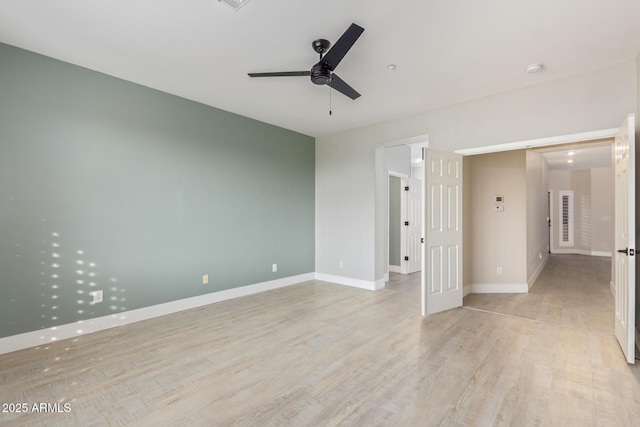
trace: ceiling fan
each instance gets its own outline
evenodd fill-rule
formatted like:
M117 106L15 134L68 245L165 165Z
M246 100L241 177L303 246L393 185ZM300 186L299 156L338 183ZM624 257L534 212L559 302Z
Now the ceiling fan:
M320 60L308 71L287 71L279 72L247 73L251 77L280 77L303 76L310 76L312 83L319 85L327 85L341 93L352 99L357 99L360 95L358 92L345 82L333 72L334 70L360 36L364 29L353 22L329 51L331 45L329 41L325 39L317 39L312 42L312 47L320 56Z

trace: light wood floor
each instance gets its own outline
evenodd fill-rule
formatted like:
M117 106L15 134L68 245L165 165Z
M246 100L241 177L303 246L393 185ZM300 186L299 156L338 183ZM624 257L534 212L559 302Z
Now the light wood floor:
M72 404L69 414L0 414L0 425L56 425L335 426L467 426L514 425L637 426L640 419L640 369L627 365L605 321L589 320L588 313L610 304L610 294L582 301L584 293L599 293L602 276L584 273L582 264L565 256L553 259L539 284L550 281L522 299L522 295L501 296L500 302L472 298L464 303L475 306L453 310L423 319L419 316L419 275L394 275L387 289L373 292L314 281L55 343L43 348L25 350L0 356L0 402L64 402ZM550 272L560 273L555 283ZM574 308L571 299L581 301Z

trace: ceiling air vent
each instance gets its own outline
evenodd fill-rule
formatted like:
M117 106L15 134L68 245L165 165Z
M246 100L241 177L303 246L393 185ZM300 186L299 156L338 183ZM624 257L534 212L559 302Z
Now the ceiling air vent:
M217 0L220 2L228 4L230 6L237 11L238 10L242 8L243 6L249 2L249 0Z

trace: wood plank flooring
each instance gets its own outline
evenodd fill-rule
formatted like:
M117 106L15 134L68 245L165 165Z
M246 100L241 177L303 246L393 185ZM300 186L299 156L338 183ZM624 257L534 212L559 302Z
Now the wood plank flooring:
M554 313L568 303L560 297L532 297L531 302L506 299L486 312L487 306L455 309L423 319L419 314L419 275L393 275L386 289L373 292L315 281L228 301L85 336L0 356L0 403L70 403L70 413L0 413L0 424L25 426L58 425L99 426L105 425L202 426L475 426L504 425L531 426L577 425L637 426L640 419L640 370L626 364L614 337L600 322L581 320L582 315L561 312L553 317L541 313ZM579 264L559 258L548 266L583 282L593 280L593 275L582 275ZM503 307L527 307L529 316L514 314ZM565 286L561 275L556 286ZM598 309L586 303L586 311Z
M614 334L614 299L610 290L611 270L611 257L595 257L579 255L553 255L550 258L545 268L528 294L471 294L464 299L465 306L489 311L564 325L586 330Z

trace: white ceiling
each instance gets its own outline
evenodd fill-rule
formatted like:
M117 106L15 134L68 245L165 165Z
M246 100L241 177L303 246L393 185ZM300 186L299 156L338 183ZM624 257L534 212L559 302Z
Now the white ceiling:
M591 143L571 144L540 149L534 151L541 152L547 164L549 170L579 170L612 166L612 146L613 140L606 140Z
M450 105L611 66L634 59L640 50L640 0L428 0L406 0L402 2L371 0L253 0L237 12L216 0L93 0L1 0L0 5L0 41L104 73L313 136L319 136L420 113ZM355 102L335 92L332 96L333 116L329 116L329 88L314 85L306 77L250 79L245 73L252 72L309 69L318 59L310 44L315 38L327 38L333 43L353 21L366 29L335 72L363 95ZM523 71L530 63L544 62L545 72L532 75ZM391 63L398 65L393 73L385 67Z

